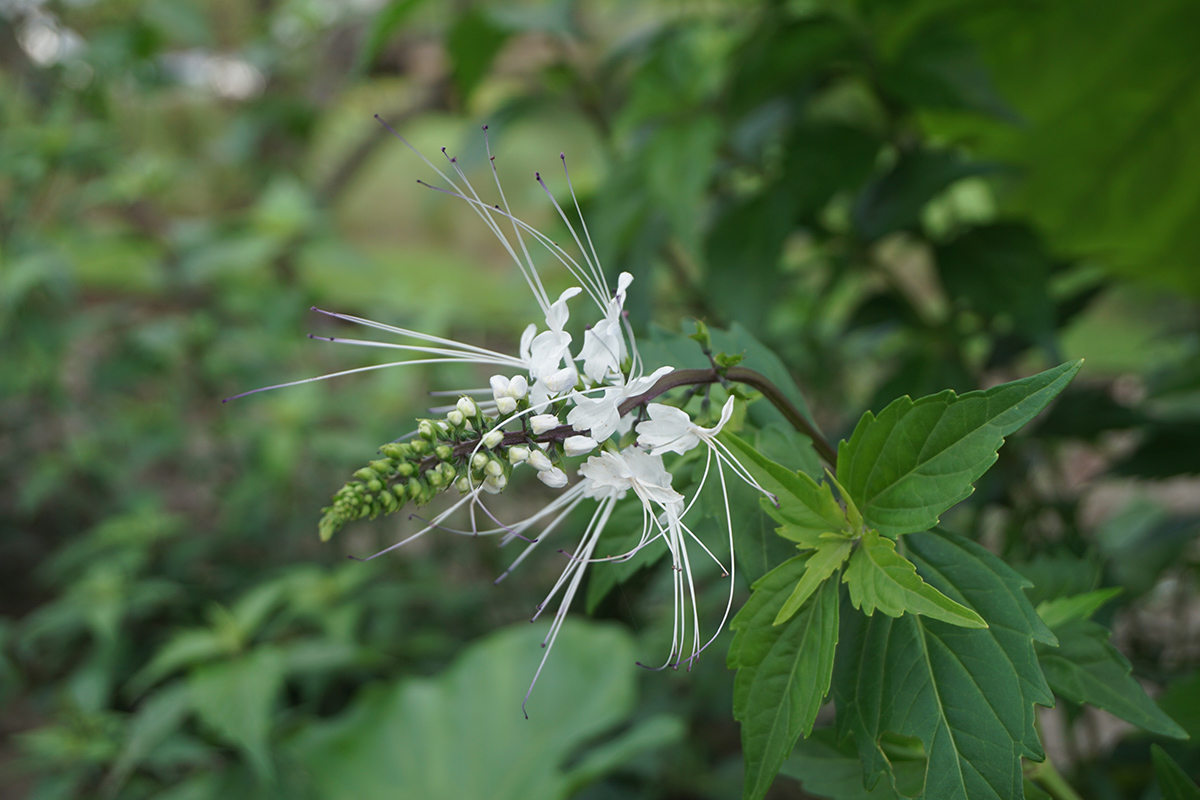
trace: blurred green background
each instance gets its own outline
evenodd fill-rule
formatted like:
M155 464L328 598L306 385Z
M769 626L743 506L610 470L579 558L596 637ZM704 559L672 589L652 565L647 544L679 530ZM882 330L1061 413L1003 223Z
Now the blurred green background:
M952 523L1003 555L1050 597L1054 586L1125 588L1107 620L1137 673L1200 738L1200 607L1197 603L1200 432L1200 61L1194 50L1200 5L1172 0L986 4L970 0L473 2L354 0L3 0L0 12L0 798L724 798L740 793L741 754L721 647L689 674L640 672L633 661L657 652L671 597L666 571L638 572L566 631L523 719L519 704L542 649L527 619L562 567L548 551L499 586L491 585L515 553L446 533L367 564L346 561L398 540L414 521L360 522L323 547L315 533L323 501L430 403L426 391L479 385L483 376L457 368L383 370L222 403L220 399L256 387L370 364L371 354L306 339L335 328L312 305L509 350L536 309L498 244L464 204L415 184L436 176L371 118L379 113L433 159L445 145L482 188L490 181L480 128L486 122L507 195L518 215L563 238L534 170L564 202L563 151L605 269L635 274L631 316L644 337L668 337L686 316L743 326L783 357L831 439L897 395L983 387L1067 358L1088 358L1080 379L1032 433L1014 442ZM1103 714L1059 708L1045 717L1049 752L1089 798L1148 798L1150 737L1128 737ZM1195 744L1164 744L1190 770L1200 766ZM781 777L772 797L807 797L799 783ZM526 485L501 498L515 511L538 491ZM712 575L710 620L719 619L724 597Z

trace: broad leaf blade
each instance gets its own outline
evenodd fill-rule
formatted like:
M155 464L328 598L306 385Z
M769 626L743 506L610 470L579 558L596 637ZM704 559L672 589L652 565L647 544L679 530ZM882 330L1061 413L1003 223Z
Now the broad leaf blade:
M942 513L971 494L974 482L994 463L1004 438L1031 420L1071 381L1083 362L1070 362L1025 379L958 396L952 390L915 400L899 397L876 416L869 412L862 417L849 441L840 443L837 476L856 502L868 526L890 537L931 529Z
M799 556L784 563L756 583L754 592L730 625L736 634L729 650L728 667L737 669L734 692L734 716L741 723L745 765L744 799L755 799L764 797L781 765L790 753L798 737L809 733L830 685L838 634L838 582L827 580L809 604L782 626L771 625L789 592L802 575L809 557Z
M761 486L776 496L778 508L764 500L764 509L793 532L786 537L802 543L810 541L825 532L843 530L846 526L845 514L833 496L829 484L819 484L804 472L795 472L766 458L747 443L732 433L721 433L721 437Z
M851 603L869 617L877 609L889 616L898 617L906 612L923 615L954 625L972 628L987 628L987 623L977 613L949 598L922 580L913 563L896 552L895 542L880 536L876 531L868 531L864 535L845 572L843 580L848 585Z
M991 625L985 629L967 629L912 615L897 618L844 614L834 684L840 733L855 737L868 789L891 770L877 742L888 731L921 739L929 757L924 796L941 800L1009 800L1022 794L1021 757L1041 760L1044 755L1034 727L1034 703L1051 706L1053 699L1037 661L1032 640L1055 641L1021 591L1028 583L990 552L964 539L938 530L908 536L909 556L924 579L947 596L979 612Z
M237 746L245 753L256 772L263 778L272 778L274 771L269 745L272 712L284 677L285 665L276 648L265 646L232 660L196 667L187 680L192 705L200 719L214 730L220 737Z
M890 759L899 790L886 781L881 781L869 790L863 787L863 768L852 741L840 742L832 729L824 729L799 742L779 772L800 781L808 794L840 800L902 800L920 795L926 769L925 759L901 760Z
M1187 732L1160 709L1131 675L1131 664L1109 641L1109 630L1090 620L1077 618L1066 621L1053 629L1060 642L1058 649L1039 644L1037 651L1046 678L1055 693L1076 703L1087 703L1103 709L1152 733L1178 738L1187 738Z

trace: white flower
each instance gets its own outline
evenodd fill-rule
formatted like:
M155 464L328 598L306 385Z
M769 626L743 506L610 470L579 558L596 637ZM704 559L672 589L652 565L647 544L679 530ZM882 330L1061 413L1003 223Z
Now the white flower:
M600 397L590 397L583 393L572 395L576 406L568 413L567 421L577 432L586 433L599 442L605 441L617 430L621 417L618 407L628 399L638 396L652 387L661 377L673 371L673 367L663 366L650 375L638 378L599 390L590 390L602 392Z
M493 429L484 435L481 439L483 446L489 449L493 449L503 440L504 432L498 429Z
M584 332L584 344L578 358L584 361L584 374L595 384L600 384L621 375L621 367L627 355L622 322L623 309L628 287L634 278L627 272L622 272L618 278L618 287L604 312L604 319Z
M686 412L679 408L651 402L646 407L650 419L636 425L638 445L657 455L667 452L684 454L698 445L702 440L706 441L715 437L729 420L733 411L734 397L730 396L724 404L718 424L710 428L704 428L694 423Z
M540 472L553 468L553 465L548 456L542 450L533 450L529 452L526 460L534 469Z
M464 417L470 418L475 416L477 412L477 408L474 402L468 397L463 396L457 401L456 410L461 413Z

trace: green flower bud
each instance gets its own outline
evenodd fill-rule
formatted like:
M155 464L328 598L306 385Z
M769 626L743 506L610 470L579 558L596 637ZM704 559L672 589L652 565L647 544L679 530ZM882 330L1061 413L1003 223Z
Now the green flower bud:
M400 464L396 466L396 471L399 476L406 478L410 477L416 472L417 468L414 464L406 462Z
M431 420L420 420L418 427L418 435L425 440L433 440L436 436L436 430Z
M453 448L444 444L436 447L434 451L435 455L443 462L448 461L453 457Z
M384 484L380 480L375 479L368 482L367 487L372 493L376 493L380 492L383 488Z

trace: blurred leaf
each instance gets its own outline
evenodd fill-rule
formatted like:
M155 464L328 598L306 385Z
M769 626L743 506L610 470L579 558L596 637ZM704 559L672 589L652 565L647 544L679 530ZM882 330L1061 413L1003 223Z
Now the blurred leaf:
M692 254L698 252L700 236L697 224L715 162L722 131L716 121L707 117L663 125L650 140L643 155L647 186L651 199L665 211L675 235Z
M1156 744L1151 746L1151 755L1163 800L1200 800L1200 789L1197 785L1162 748Z
M562 772L565 763L580 747L626 720L635 706L634 655L630 638L619 629L567 620L561 629L551 655L528 701L528 721L521 714L522 697L545 651L539 646L547 628L524 624L493 634L464 651L447 671L433 679L408 679L364 693L340 719L305 730L294 746L322 797L328 800L415 797L430 799L476 797L551 800L564 797L573 789L571 774ZM669 740L660 718L653 718L647 737L658 745Z
M1120 475L1148 478L1166 478L1178 475L1200 475L1200 421L1190 420L1178 420L1173 422L1153 424L1146 428L1136 449L1117 463L1113 471Z
M192 705L199 718L221 738L243 751L257 774L264 780L272 779L275 772L268 741L276 699L283 682L285 665L278 651L274 647L263 646L232 660L195 667L186 681Z
M426 0L392 0L376 13L368 28L365 40L359 50L356 61L355 72L360 74L370 71L392 37L401 30L411 13L419 7Z
M1055 309L1050 296L1049 284L1052 262L1035 233L1027 226L1014 223L1001 223L973 228L935 251L935 261L947 291L990 319L1007 315L1024 336L1050 349L1052 358L1054 349Z
M855 230L868 242L878 240L890 232L914 229L920 221L922 208L936 195L958 180L995 171L997 166L967 160L951 150L923 150L901 155L893 168L866 186L855 202L852 213Z
M183 668L202 662L209 661L234 652L236 642L232 642L210 629L194 629L179 632L155 654L153 658L131 679L127 687L130 694L136 696L167 676Z
M754 584L754 593L730 623L735 635L726 660L729 668L738 670L734 690L734 716L741 724L746 766L743 796L747 800L758 800L766 794L782 764L800 736L810 733L818 712L829 689L838 639L838 581L826 580L812 602L782 625L774 624L797 581L809 570L812 557L800 556L787 561Z
M1078 252L1097 253L1129 278L1200 292L1200 271L1195 268L1195 254L1200 248L1200 157L1187 143L1200 124L1200 70L1191 56L1194 42L1191 32L1200 28L1200 5L1172 0L1155 0L1133 6L1113 0L1090 2L1075 0L1030 14L1025 7L990 8L974 17L970 28L994 71L1000 91L1029 123L1023 127L979 126L971 135L981 152L1024 167L1025 178L1013 207L1031 215L1050 234L1057 245Z
M595 564L588 570L586 602L586 612L592 614L614 587L629 580L638 571L651 567L667 554L667 547L661 542L657 542L644 548L630 560ZM596 557L604 557L628 552L636 547L642 536L642 509L638 505L627 503L616 507L597 545Z
M908 39L899 53L883 66L880 81L885 92L913 108L940 108L980 112L1010 123L1020 122L1019 118L997 91L974 43L948 23L936 21L924 27Z
M1054 437L1075 438L1092 441L1105 431L1130 429L1142 424L1147 420L1142 413L1132 408L1117 403L1106 388L1076 385L1065 390L1051 409L1038 421L1037 434L1042 437Z
M1108 601L1121 593L1121 587L1114 587L1071 596L1060 597L1042 602L1037 606L1038 615L1046 625L1052 629L1061 624L1078 619L1090 619L1093 614Z
M509 36L508 31L496 25L486 13L474 7L459 16L446 35L446 50L450 60L452 76L464 106L476 87L485 76L493 60Z
M1025 577L1033 586L1025 591L1031 603L1040 604L1052 599L1090 592L1100 584L1102 567L1098 559L1084 559L1067 553L1055 554L1042 553L1029 562L1010 564L1014 569Z
M632 760L649 752L655 752L667 746L681 742L687 734L682 719L668 714L659 714L639 722L628 731L614 739L592 749L571 769L566 778L569 785L568 793L572 794Z
M141 703L129 724L125 741L120 753L105 779L105 786L108 792L115 794L128 778L159 744L178 729L192 709L192 701L189 688L185 682L176 682L155 693Z
M1131 666L1121 653L1109 643L1109 631L1091 620L1075 618L1062 623L1052 629L1060 642L1057 648L1041 644L1037 645L1038 656L1047 681L1056 694L1077 703L1087 703L1106 710L1131 723L1156 734L1178 738L1187 738L1186 732L1160 709L1130 674Z
M1188 676L1169 685L1158 699L1159 707L1171 709L1172 717L1186 730L1193 742L1200 740L1200 670L1194 670Z

